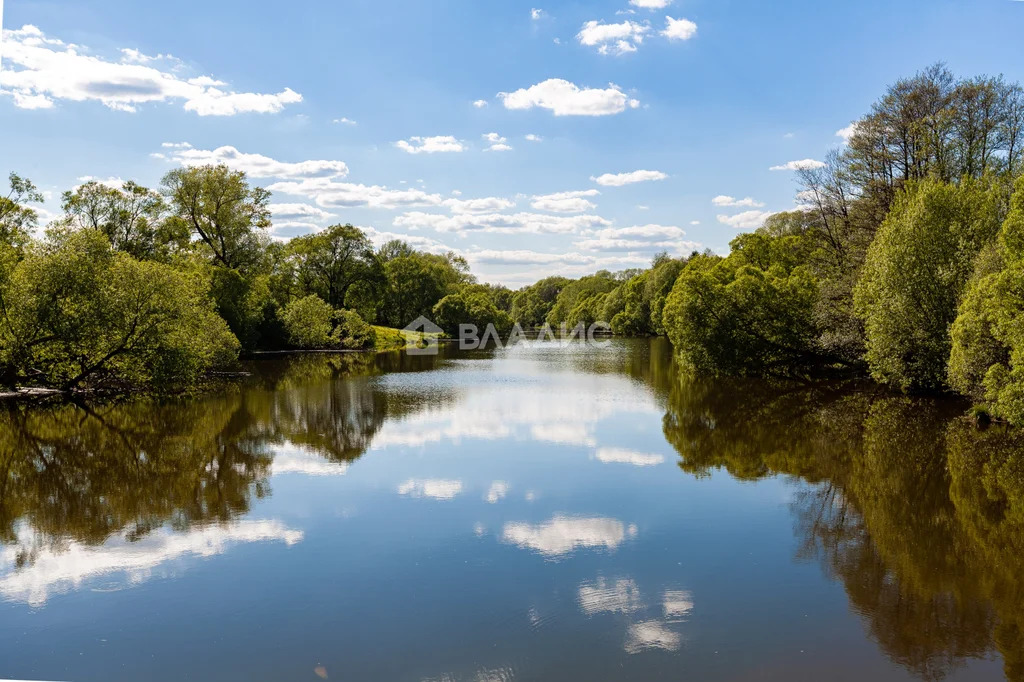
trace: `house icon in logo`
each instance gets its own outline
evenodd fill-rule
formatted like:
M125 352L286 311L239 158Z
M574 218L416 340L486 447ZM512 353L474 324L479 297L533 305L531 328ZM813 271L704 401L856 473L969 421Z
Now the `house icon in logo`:
M437 355L439 344L438 340L443 331L442 329L425 316L421 316L400 330L406 342L406 353L410 355Z

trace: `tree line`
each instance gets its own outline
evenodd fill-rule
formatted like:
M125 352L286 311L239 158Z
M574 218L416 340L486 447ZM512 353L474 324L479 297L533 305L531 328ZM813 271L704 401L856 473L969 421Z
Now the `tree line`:
M958 392L984 405L984 413L1024 424L1024 89L999 77L958 78L940 64L893 84L854 125L847 145L829 152L822 164L799 170L798 209L771 215L760 229L735 237L726 256L705 252L677 258L660 253L646 270L602 271L577 279L550 277L518 290L477 282L462 256L422 252L399 240L376 247L364 232L348 224L283 241L271 239L270 194L226 166L186 167L167 173L158 192L128 181L118 188L90 181L62 195L63 216L50 223L43 238L30 237L38 219L30 204L42 199L33 184L12 174L10 194L0 198L0 385L12 386L188 388L217 368L229 367L240 351L287 348L385 348L404 342L392 330L425 314L452 335L463 322L498 328L607 322L617 335L667 335L687 370L714 375L781 376L862 373L903 391Z

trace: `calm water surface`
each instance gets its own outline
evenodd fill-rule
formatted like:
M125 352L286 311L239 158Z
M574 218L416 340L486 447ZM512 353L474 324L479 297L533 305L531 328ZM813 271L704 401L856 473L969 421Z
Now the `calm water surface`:
M0 413L0 678L63 680L444 680L1024 680L1024 440L999 428L978 432L956 418L963 406L895 398L859 386L790 386L686 379L675 372L665 342L643 340L598 347L524 343L502 352L444 353L440 358L320 356L258 362L245 386L183 404L66 407Z

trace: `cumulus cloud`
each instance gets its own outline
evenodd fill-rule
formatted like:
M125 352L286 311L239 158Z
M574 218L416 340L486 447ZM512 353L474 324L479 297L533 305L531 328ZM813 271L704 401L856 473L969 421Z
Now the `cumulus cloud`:
M593 264L594 258L576 253L545 253L528 250L484 250L466 252L467 259L474 263L512 265L564 265L568 264L581 265Z
M458 140L453 136L439 136L423 137L415 136L405 140L400 140L394 143L396 147L411 154L446 152L460 152L464 151L465 147L462 142Z
M622 186L639 182L663 180L668 177L665 173L659 171L645 170L637 170L637 171L615 174L607 173L596 177L592 176L591 180L602 186Z
M505 198L495 197L485 197L479 198L462 200L458 199L447 199L442 202L444 206L448 208L454 213L491 213L511 208L515 205L514 201Z
M256 153L244 153L231 146L223 146L213 150L196 149L187 143L163 143L165 148L175 149L170 157L183 165L211 165L224 164L233 169L242 171L255 178L276 178L289 179L312 178L334 178L343 177L348 174L348 167L344 162L335 160L308 160L297 162L284 162Z
M506 108L512 110L527 110L537 107L550 110L557 116L579 115L584 116L597 116L617 114L628 108L637 108L640 101L630 98L616 86L611 84L606 89L582 88L567 80L552 78L524 89L520 89L510 93L504 92L498 94Z
M528 141L535 142L541 142L543 138L540 135L532 134L527 134L523 137Z
M750 197L739 199L726 195L720 195L712 198L712 204L721 207L763 207L765 203L757 201Z
M637 51L637 46L641 44L645 35L651 29L647 25L629 21L611 24L606 24L593 20L585 23L576 37L581 45L597 47L600 54L607 54L620 55Z
M666 15L666 28L660 32L662 35L671 40L687 40L693 37L697 31L697 25L693 22L684 18L676 19Z
M599 195L599 191L595 189L563 192L542 195L537 195L532 198L531 205L533 209L558 213L580 213L595 209L596 205L586 198Z
M585 251L599 251L622 252L663 250L690 251L699 247L699 243L683 239L686 233L680 227L649 224L617 228L609 228L585 231L584 235L588 238L575 242L575 246Z
M721 223L737 229L756 229L762 226L764 222L773 213L756 210L750 210L732 216L720 215L716 216L717 220Z
M364 207L389 209L419 206L441 206L444 200L440 195L428 193L418 189L391 189L385 186L340 182L335 179L319 177L277 182L267 187L270 191L312 199L317 205L325 208L346 207Z
M274 218L307 218L323 220L334 217L334 215L320 208L308 204L298 203L275 203L268 206Z
M488 144L484 151L506 151L513 150L511 146L507 144L507 139L501 136L497 133L491 132L492 133L487 133L482 136Z
M646 9L662 9L671 4L672 0L630 0L630 5Z
M533 20L539 20L543 16L544 12L542 9L537 8L533 8L530 12L531 18Z
M412 229L429 228L441 232L467 233L472 232L503 233L509 234L522 233L574 233L611 224L606 219L593 215L559 216L523 212L511 214L503 213L470 214L466 213L449 216L420 212L409 212L397 217L394 221L394 226Z
M487 107L488 103L487 101L482 99L479 99L473 102L473 106L476 108L482 108Z
M772 171L790 171L820 168L826 166L823 162L809 158L800 160L790 161L784 164L773 166L768 169Z
M357 125L357 122L346 117L342 117L333 120L332 122L336 124L350 125L353 126Z
M288 87L276 94L268 93L238 92L225 89L227 84L206 76L187 79L174 72L157 68L152 63L170 58L166 55L148 57L135 50L124 50L120 62L83 54L83 48L48 36L35 26L26 25L19 29L3 31L5 69L0 72L0 93L13 97L15 106L27 109L54 108L56 100L97 101L114 110L134 113L140 105L159 102L182 101L184 109L202 116L228 116L243 113L277 113L287 105L302 102L302 96Z
M842 138L844 143L848 143L853 136L857 131L857 124L855 122L835 132L835 136Z

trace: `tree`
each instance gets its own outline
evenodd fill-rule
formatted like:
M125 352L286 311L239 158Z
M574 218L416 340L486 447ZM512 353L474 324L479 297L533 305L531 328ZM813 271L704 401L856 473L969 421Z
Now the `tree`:
M1018 180L1012 202L1012 209L1001 228L998 242L980 255L951 329L952 344L949 362L949 383L954 389L979 401L987 401L991 411L1015 424L1024 424L1024 178Z
M732 253L726 258L710 255L693 256L682 271L665 303L663 321L669 337L685 366L700 373L747 375L794 375L834 361L821 353L816 342L820 332L813 317L813 307L818 294L817 281L808 267L802 263L803 242L795 236L774 237L761 233L738 236L731 245Z
M29 231L36 226L38 217L36 212L23 204L34 202L43 202L43 197L34 184L12 172L9 176L10 189L6 196L0 196L0 244L15 246L23 245L27 241Z
M335 348L356 349L367 348L373 344L373 332L370 326L353 311L335 309L316 295L310 295L287 304L281 313L281 317L290 341L293 346L304 349L322 349Z
M977 255L999 233L1000 198L990 183L966 179L960 185L951 185L933 179L912 183L898 194L892 209L868 251L862 274L853 294L857 312L865 324L867 348L866 358L873 378L906 390L943 390L946 386L946 367L951 348L950 329Z
M174 219L199 238L214 263L230 269L247 270L253 268L260 262L264 243L261 232L272 225L268 205L270 194L266 189L249 186L244 172L231 170L224 165L175 169L163 177L162 188L171 208Z
M466 260L452 253L438 255L415 252L409 255L401 255L387 260L384 266L386 285L380 312L380 319L389 326L399 328L406 326L420 316L429 316L435 304L450 293L454 293L460 286L471 281Z
M199 277L153 261L140 262L123 253L115 252L101 232L59 229L50 233L47 243L34 247L14 269L3 297L0 321L0 365L5 385L34 380L65 389L122 385L148 386L161 392L190 387L210 368L234 361L238 342L215 312L208 294L208 284Z
M466 287L459 291L444 297L432 309L432 320L450 336L458 336L460 324L475 324L481 336L489 325L493 325L500 335L508 332L512 326L512 321L509 315L497 307L491 297L482 288Z
M353 285L363 284L363 297L383 285L383 270L370 241L364 233L350 224L330 226L321 232L295 238L288 244L288 252L295 265L298 285L304 293L316 294L336 309L352 304L346 302L346 298Z
M138 259L154 258L173 241L187 242L187 233L176 235L169 234L162 220L166 207L162 197L157 193L131 181L123 183L121 188L111 187L96 181L88 181L74 190L63 193L62 205L67 223L78 228L99 230L104 233L114 248L127 253Z

